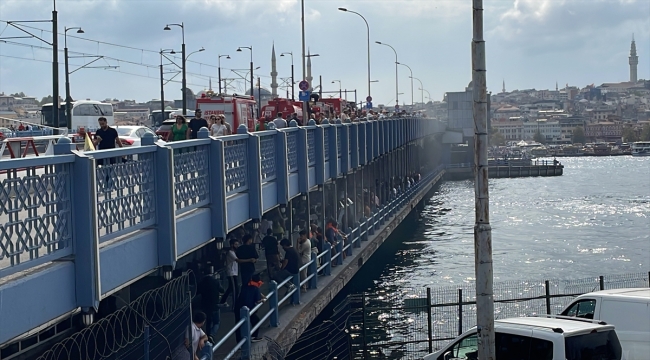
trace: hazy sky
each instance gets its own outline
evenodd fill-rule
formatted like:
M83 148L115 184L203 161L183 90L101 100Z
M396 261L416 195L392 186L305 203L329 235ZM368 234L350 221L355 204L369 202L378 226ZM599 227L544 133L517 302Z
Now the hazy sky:
M217 54L230 54L232 59L222 58L222 77L237 78L230 69L249 69L249 51L236 52L238 46L252 46L255 65L264 88L270 85L271 45L276 44L279 77L290 77L291 57L279 57L281 52L294 52L295 80L302 78L300 0L57 0L59 28L81 26L86 34L67 33L90 41L67 37L71 55L101 55L105 57L90 66L120 66L116 69L82 69L70 75L73 98L114 98L144 101L160 97L158 50L170 48L180 51L181 28L163 31L165 24L184 22L187 53L205 47L205 51L191 55L188 65L188 85L194 92L208 88L208 78L212 77L212 88L217 88ZM462 91L471 79L472 0L305 0L307 46L320 57L313 58L312 74L317 85L321 74L325 90L338 91L336 80L341 80L343 89L357 89L360 101L367 95L366 26L358 15L337 11L339 6L364 14L370 25L372 81L374 104L393 104L395 96L395 74L394 55L391 48L373 43L380 40L397 49L399 62L409 65L434 100L440 100L446 91ZM650 0L485 0L484 4L488 85L491 92L500 92L503 79L508 90L530 88L545 89L568 84L581 87L593 83L627 81L629 77L628 59L631 39L634 32L639 59L638 78L650 79ZM51 47L35 39L6 40L35 46L22 46L0 42L0 92L11 93L21 91L40 98L51 93ZM52 0L0 0L0 20L39 20L51 18ZM411 88L408 68L399 66L400 103L411 103ZM26 35L5 23L0 22L0 38ZM180 99L180 84L172 82L165 86L165 98ZM59 56L62 97L64 93L63 53ZM241 94L249 85L241 80L232 84ZM52 28L50 23L32 23L27 25L46 30ZM27 29L49 41L51 32ZM94 58L71 58L70 64L79 65ZM415 81L415 100L420 100L419 82ZM116 47L104 43L120 44L131 48ZM64 37L58 36L62 50Z

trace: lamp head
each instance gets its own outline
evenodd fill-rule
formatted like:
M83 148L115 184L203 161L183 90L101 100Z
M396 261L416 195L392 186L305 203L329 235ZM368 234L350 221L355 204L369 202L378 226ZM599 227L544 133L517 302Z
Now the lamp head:
M165 31L171 30L171 29L168 24L164 27L163 31L164 30L167 30Z
M203 46L202 48L197 51L201 52L205 50Z
M172 51L171 49L170 54L176 54L176 53L173 49Z
M382 43L378 41L376 41L374 42L381 45Z
M80 27L76 32L76 33L81 34L85 33L84 32L84 29L83 31Z
M242 50L243 49L239 48L235 51L240 52L242 52Z
M227 55L226 59L231 59L229 55Z
M284 57L285 54L283 53L279 56Z
M345 8L341 8L343 7L339 8L338 9L338 10L346 12L349 11Z

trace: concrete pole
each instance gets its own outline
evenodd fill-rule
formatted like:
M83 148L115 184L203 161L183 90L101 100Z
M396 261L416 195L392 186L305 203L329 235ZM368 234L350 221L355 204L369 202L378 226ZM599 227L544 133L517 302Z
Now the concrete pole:
M302 79L306 81L306 74L305 43L305 25L304 4L304 0L301 0L301 21L302 43ZM308 106L308 102L303 100L303 122L305 125L309 121Z
M478 360L495 360L494 302L493 293L493 271L491 229L489 221L488 163L487 102L485 44L483 36L483 7L482 0L473 0L473 32L472 49L473 113L475 129L474 141L475 145L475 225L474 230L477 320L478 346Z
M59 95L59 83L58 60L58 24L56 7L56 3L54 0L54 7L52 13L52 19L53 37L52 41L53 53L52 69L53 85L53 95L52 93L53 101L53 126L57 129L60 127L59 110L60 106ZM55 134L58 134L58 130L55 129ZM70 127L70 124L67 126Z

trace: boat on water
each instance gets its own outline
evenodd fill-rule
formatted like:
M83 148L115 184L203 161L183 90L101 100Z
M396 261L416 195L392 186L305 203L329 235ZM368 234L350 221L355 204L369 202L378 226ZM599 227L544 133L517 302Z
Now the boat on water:
M637 142L634 142L631 147L633 156L650 156L650 141L641 141Z
M606 143L597 143L592 146L593 154L595 156L607 156L611 155L611 149L612 149L610 145Z
M548 156L548 152L547 148L543 146L539 146L539 147L532 148L530 151L530 154L534 157L543 157Z

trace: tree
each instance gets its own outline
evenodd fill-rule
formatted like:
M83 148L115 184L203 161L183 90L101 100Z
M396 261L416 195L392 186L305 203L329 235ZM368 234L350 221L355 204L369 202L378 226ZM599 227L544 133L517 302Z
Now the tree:
M489 139L489 144L492 146L501 146L505 145L505 137L497 130L492 128L492 130L491 135Z
M53 97L50 95L47 96L42 98L41 102L40 103L41 106L47 103L53 103Z
M645 124L643 126L640 138L641 141L650 141L650 124Z
M545 138L539 130L534 134L533 139L533 140L539 143L544 144L545 144L546 140Z
M577 126L579 127L574 128L572 134L572 142L575 143L585 144L586 140L584 130L581 126Z
M638 141L638 138L636 133L633 127L627 126L623 129L622 134L623 142L627 142L628 143Z
M19 97L21 98L26 96L23 92L19 92L19 93L10 94L9 96L15 97Z

